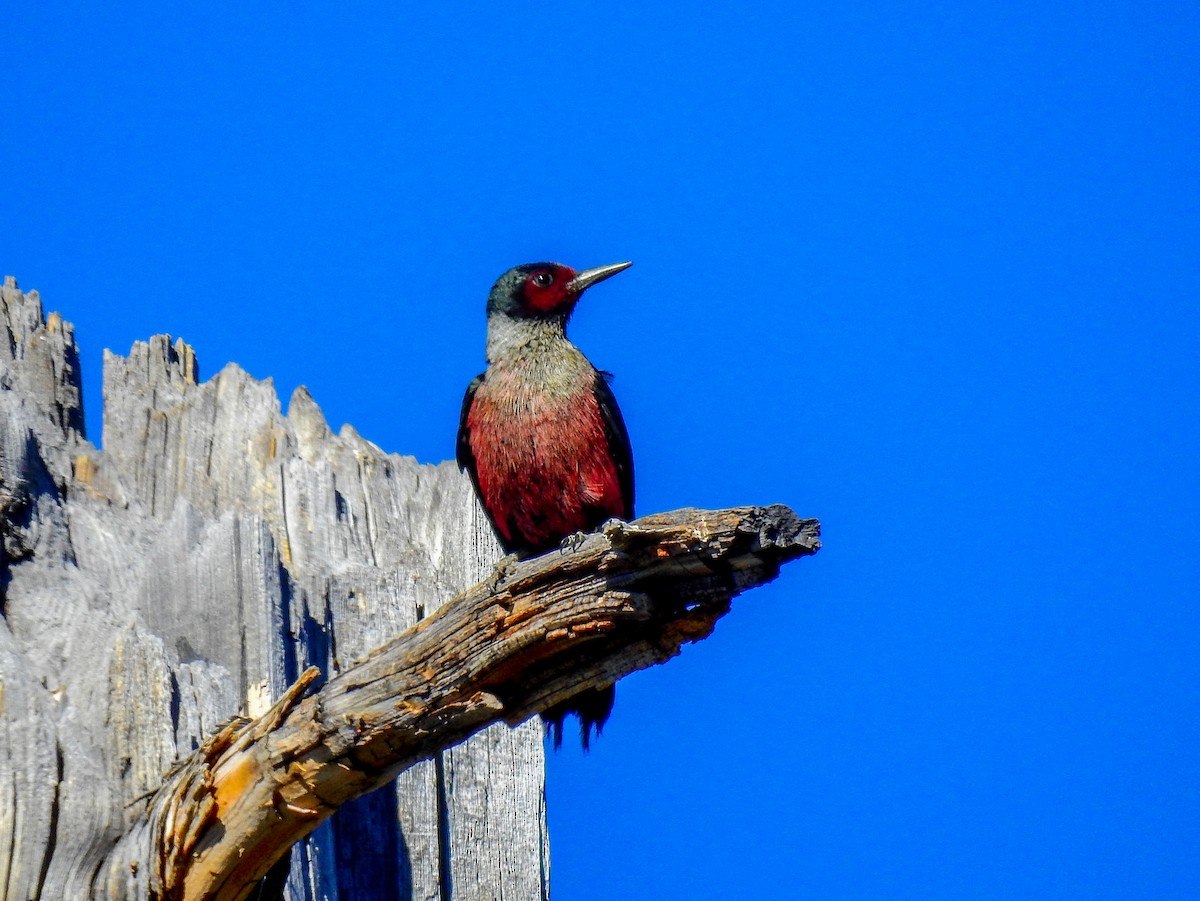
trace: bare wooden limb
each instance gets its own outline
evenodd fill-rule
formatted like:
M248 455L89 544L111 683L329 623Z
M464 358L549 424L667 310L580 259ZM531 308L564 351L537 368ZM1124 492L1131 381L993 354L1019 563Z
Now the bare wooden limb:
M706 511L691 509L647 517L630 524L612 522L574 547L523 562L501 561L492 575L304 698L318 673L312 668L269 710L257 719L232 721L177 767L150 803L149 823L158 849L156 872L150 874L152 898L241 900L286 850L347 801L388 782L400 771L443 750L498 719L514 724L585 687L607 684L629 672L671 659L684 643L705 638L738 592L774 579L782 562L815 552L820 546L817 520L802 520L784 506Z

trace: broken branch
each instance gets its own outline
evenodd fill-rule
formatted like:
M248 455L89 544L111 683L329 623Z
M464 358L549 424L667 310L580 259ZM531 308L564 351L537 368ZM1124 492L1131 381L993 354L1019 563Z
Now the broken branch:
M151 876L152 897L241 901L287 849L347 801L387 783L402 771L501 719L513 725L584 688L605 686L631 672L672 658L686 642L705 639L737 593L772 580L783 563L819 549L819 524L779 505L710 511L688 509L647 517L628 524L612 521L573 547L521 562L502 560L492 575L305 697L319 674L310 668L263 717L233 720L173 770L151 801L148 816L157 865Z

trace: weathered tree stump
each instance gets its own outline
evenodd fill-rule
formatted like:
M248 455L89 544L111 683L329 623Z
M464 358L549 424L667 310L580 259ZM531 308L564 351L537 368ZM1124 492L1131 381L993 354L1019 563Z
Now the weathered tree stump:
M103 452L85 440L77 353L71 326L7 280L0 294L6 341L0 344L0 899L242 899L294 843L282 893L289 899L536 899L548 896L541 726L530 715L587 684L603 684L674 655L683 643L705 637L737 591L773 578L782 562L818 549L817 525L781 507L669 513L607 528L572 548L520 563L504 561L465 479L451 462L433 466L383 452L346 426L335 436L305 389L295 391L285 417L272 388L231 365L201 384L192 348L159 335L124 357L105 354Z

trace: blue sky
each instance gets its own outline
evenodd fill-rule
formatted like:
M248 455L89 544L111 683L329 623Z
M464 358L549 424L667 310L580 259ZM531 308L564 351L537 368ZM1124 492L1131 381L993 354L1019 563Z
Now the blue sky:
M612 370L637 457L639 511L780 501L824 521L826 548L738 602L714 636L669 665L623 680L612 724L589 757L567 748L548 765L555 898L1188 898L1200 895L1200 570L1197 535L1200 374L1200 7L1190 3L753 4L706 10L695 4L554 4L460 4L403 12L393 4L137 5L21 4L0 14L6 54L0 97L1 268L76 323L84 358L89 428L98 436L100 353L166 331L195 345L205 377L232 360L288 393L305 383L334 425L348 421L377 445L431 462L451 457L462 389L482 365L485 292L510 264L549 258L581 268L631 258L636 267L587 295L571 334L598 366Z

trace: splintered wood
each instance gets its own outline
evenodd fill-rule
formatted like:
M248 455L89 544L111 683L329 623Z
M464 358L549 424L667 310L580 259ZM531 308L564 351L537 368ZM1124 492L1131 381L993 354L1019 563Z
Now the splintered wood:
M773 579L782 563L819 549L819 525L778 506L711 511L684 510L647 518L588 537L573 551L554 552L519 564L505 563L503 572L456 597L433 615L390 641L304 699L294 700L314 678L310 671L264 718L236 725L237 735L223 742L219 755L206 746L183 766L213 776L199 778L218 798L216 818L203 804L196 807L202 836L188 857L176 854L161 874L163 886L182 886L182 893L163 898L239 900L291 844L345 802L394 778L399 771L434 755L498 719L515 724L563 698L674 656L683 644L707 636L738 590ZM171 795L193 784L186 779L168 786L152 807L150 820L184 813ZM524 611L498 628L495 617L483 615L497 606Z

